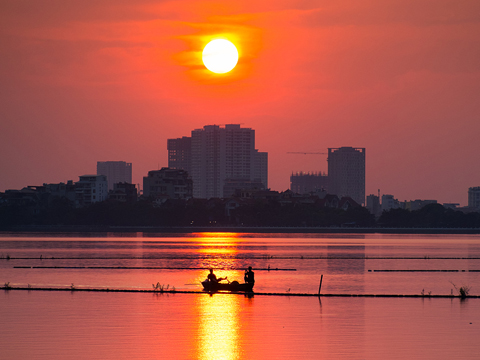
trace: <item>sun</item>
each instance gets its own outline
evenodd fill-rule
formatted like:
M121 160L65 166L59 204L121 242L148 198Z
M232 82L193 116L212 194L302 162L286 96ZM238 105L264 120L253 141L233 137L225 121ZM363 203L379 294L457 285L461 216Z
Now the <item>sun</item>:
M202 59L204 64L207 69L215 73L220 74L226 73L232 70L237 64L239 55L237 50L234 44L228 40L222 39L216 39L209 42L205 47L202 54Z

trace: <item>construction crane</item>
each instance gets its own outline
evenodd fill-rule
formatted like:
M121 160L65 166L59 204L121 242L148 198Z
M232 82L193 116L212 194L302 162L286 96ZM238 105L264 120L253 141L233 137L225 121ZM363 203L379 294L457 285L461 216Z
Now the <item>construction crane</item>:
M301 154L305 155L310 154L319 154L328 155L328 153L320 152L287 152L287 154Z
M212 124L215 125L219 126L234 125L243 125L246 123L221 123L219 124Z

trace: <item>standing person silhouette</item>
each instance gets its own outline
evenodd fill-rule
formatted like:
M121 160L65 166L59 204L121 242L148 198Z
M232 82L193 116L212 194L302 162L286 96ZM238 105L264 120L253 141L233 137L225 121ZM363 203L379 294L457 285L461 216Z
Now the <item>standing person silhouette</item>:
M249 266L247 271L246 269L245 272L244 279L245 283L249 283L254 284L255 280L254 279L254 273L251 266Z

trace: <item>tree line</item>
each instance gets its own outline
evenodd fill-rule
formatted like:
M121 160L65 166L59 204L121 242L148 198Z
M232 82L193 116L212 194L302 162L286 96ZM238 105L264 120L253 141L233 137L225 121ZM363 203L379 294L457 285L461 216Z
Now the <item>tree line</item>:
M132 203L113 201L98 202L82 208L75 208L71 202L64 198L56 198L46 206L33 209L25 205L8 205L0 206L0 230L6 230L25 225L118 226L232 226L305 227L371 227L404 228L480 228L480 212L465 213L446 208L439 204L429 204L419 210L413 211L401 209L394 209L385 212L377 219L364 207L351 207L346 210L336 208L320 207L313 204L294 203L284 204L274 200L262 201L254 201L231 210L228 215L225 209L225 202L217 199L168 200L160 205L148 200L142 200Z

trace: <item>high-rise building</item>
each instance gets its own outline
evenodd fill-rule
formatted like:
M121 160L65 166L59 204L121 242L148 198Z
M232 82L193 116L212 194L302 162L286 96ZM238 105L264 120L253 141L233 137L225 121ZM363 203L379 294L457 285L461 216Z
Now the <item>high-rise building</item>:
M328 177L326 174L318 173L312 173L298 172L291 175L290 180L290 190L295 193L300 194L306 194L322 190L328 191Z
M359 204L365 204L365 148L342 147L340 148L328 148L328 166L329 192L340 197L349 196Z
M169 139L167 143L169 168L186 170L193 181L193 195L197 198L229 197L233 187L246 185L257 188L260 182L266 189L268 185L268 153L255 150L255 130L248 128L242 128L237 124L228 124L223 127L216 125L207 125L200 129L196 129L191 132L191 137L185 137L174 139Z
M480 209L480 187L470 187L468 190L468 207L471 208L476 208Z
M268 153L266 152L259 152L256 148L255 152L254 171L254 175L253 177L254 181L262 183L265 189L268 189Z
M123 161L97 161L97 175L104 175L107 177L108 185L108 190L113 190L115 183L132 183L132 163L127 163Z
M186 170L190 177L191 169L191 137L181 137L183 138L171 139L167 139L168 161L168 167L172 169Z
M238 125L230 124L222 128L217 125L208 125L201 129L192 130L192 164L191 164L194 193L194 197L201 198L224 197L223 190L226 181L231 180L253 180L254 174L255 150L255 131L249 128L242 128Z

